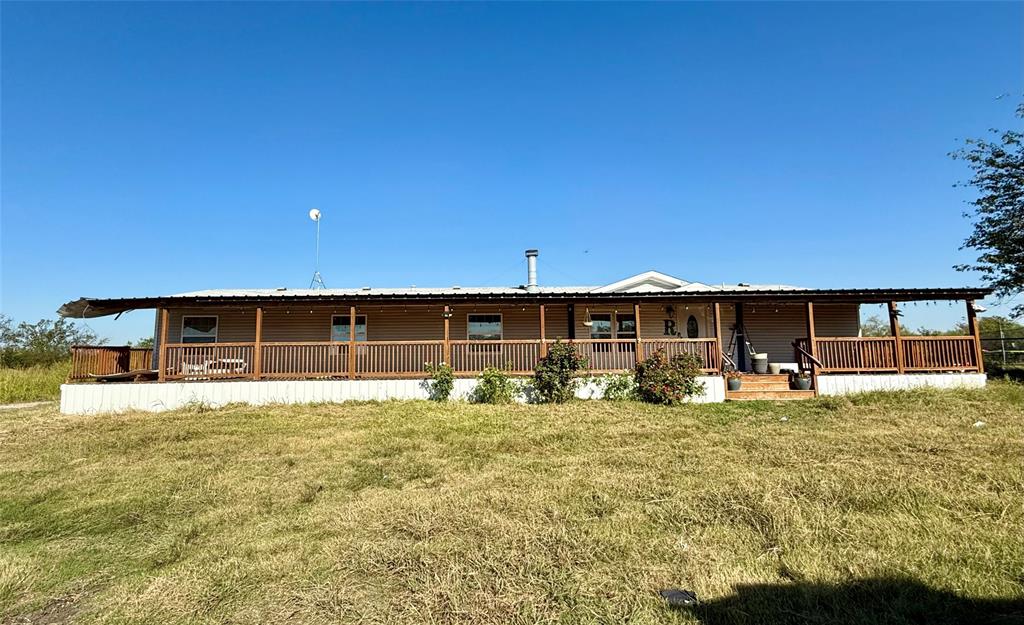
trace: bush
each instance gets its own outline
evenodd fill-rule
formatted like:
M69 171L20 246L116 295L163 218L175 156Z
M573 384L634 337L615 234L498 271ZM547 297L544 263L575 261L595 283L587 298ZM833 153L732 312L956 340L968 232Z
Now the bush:
M472 401L477 403L498 404L507 404L512 402L519 391L519 384L504 371L493 367L487 367L481 374L472 395Z
M539 361L535 368L534 381L534 387L540 401L546 403L564 403L575 397L575 393L579 383L576 373L587 366L587 360L576 352L573 346L556 341L549 349L547 355Z
M52 365L70 358L72 344L104 344L91 330L79 328L70 320L59 317L56 321L44 319L34 324L22 323L15 325L10 317L0 314L0 366L21 368Z
M443 362L439 364L426 363L425 368L430 377L429 394L431 400L441 402L448 401L454 388L454 372L451 366Z
M658 404L675 404L686 398L704 394L704 385L695 379L700 375L702 362L697 356L688 354L667 358L663 351L659 351L638 364L635 374L637 396L641 401Z
M637 389L635 376L631 374L606 375L602 380L603 384L603 398L612 401L625 401L637 399Z

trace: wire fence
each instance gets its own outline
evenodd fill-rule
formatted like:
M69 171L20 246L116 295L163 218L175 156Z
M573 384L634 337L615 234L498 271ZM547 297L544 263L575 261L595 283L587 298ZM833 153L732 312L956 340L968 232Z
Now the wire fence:
M1024 364L1024 337L982 337L981 341L984 358L987 364L1013 365Z

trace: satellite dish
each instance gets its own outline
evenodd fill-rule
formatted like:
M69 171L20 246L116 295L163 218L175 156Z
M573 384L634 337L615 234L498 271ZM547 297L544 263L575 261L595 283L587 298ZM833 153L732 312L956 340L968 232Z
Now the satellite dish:
M319 221L321 216L321 212L317 208L313 208L308 213L311 220L315 221Z

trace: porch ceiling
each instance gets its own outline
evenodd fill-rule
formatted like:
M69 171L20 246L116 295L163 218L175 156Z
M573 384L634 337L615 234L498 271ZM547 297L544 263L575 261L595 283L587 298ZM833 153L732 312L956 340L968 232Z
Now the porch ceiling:
M82 298L65 303L56 311L63 317L92 318L118 314L129 310L202 306L259 305L275 306L297 303L351 304L388 302L406 304L429 302L453 303L462 302L572 303L609 300L614 301L664 303L683 301L718 302L725 303L755 301L770 301L872 303L942 300L980 300L991 294L993 289L968 287L940 288L836 289L761 289L753 288L719 289L712 292L595 292L586 286L578 290L570 289L533 292L513 288L477 289L418 289L414 291L355 290L349 291L274 290L216 292L202 292L163 296L126 298Z

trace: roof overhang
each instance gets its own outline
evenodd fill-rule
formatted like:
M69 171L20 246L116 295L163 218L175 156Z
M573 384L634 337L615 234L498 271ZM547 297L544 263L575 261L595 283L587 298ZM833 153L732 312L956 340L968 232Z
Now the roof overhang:
M124 298L82 298L66 303L56 312L63 317L78 318L95 318L141 309L241 306L281 306L317 304L400 303L410 304L434 302L446 303L473 302L563 303L609 301L664 303L683 301L728 303L752 301L759 302L796 302L872 304L890 302L957 300L981 300L993 292L988 288L961 287L957 288L832 289L810 289L766 290L746 289L682 292L636 292L522 293L451 293L387 294L371 293L318 295L314 293L291 294L278 296L258 295L201 295Z

